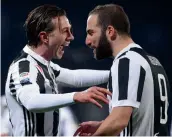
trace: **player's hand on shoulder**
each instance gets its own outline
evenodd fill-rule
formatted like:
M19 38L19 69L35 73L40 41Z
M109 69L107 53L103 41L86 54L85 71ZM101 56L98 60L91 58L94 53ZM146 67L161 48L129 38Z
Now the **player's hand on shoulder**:
M75 93L74 97L74 101L77 102L83 102L81 103L89 102L94 104L101 108L102 108L102 105L96 100L102 101L103 101L103 102L108 104L109 102L107 98L107 95L111 95L110 96L112 95L111 92L104 88L93 86L95 87L91 87L86 90L82 92Z

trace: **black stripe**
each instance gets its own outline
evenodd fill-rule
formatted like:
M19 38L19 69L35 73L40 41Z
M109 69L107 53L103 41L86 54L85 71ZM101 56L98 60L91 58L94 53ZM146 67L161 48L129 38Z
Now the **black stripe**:
M10 83L13 83L15 81L12 79L12 75L11 73L10 79Z
M127 131L127 136L130 136L130 122L128 122Z
M44 86L45 80L41 73L38 71L38 73L36 81L39 86L40 92L41 94L45 94L46 93L45 88L45 84Z
M32 125L33 123L32 127L31 136L34 136L35 134L35 126L34 113L33 112L29 112L31 113L32 121Z
M123 131L123 136L125 136L125 127Z
M54 111L53 116L53 136L57 136L58 130L59 116L59 111L57 110L58 111Z
M15 87L15 85L13 84L9 84L9 87L10 89Z
M28 60L24 60L26 61L20 61L19 64L19 75L23 73L27 73L25 74L29 73L30 65L29 67L30 63ZM29 78L26 78L22 80L21 79L20 83L22 86L30 84L33 84L31 83Z
M130 125L130 136L132 136L132 115L131 115L129 123Z
M45 135L44 132L44 113L37 113L36 116L36 132L38 136L44 136ZM44 87L45 80L41 73L39 72L38 71L37 80L38 81L36 81L39 86L40 90L41 95L42 94L43 94L47 93L45 91L45 85Z
M16 93L16 90L14 89L12 89L10 90L13 95L17 94Z
M144 70L142 66L140 68L140 74L138 87L137 96L137 101L140 102L141 102L141 100L143 89L144 84L145 80L146 71Z
M110 92L113 92L112 81L112 79L111 70L109 76L108 88Z
M45 136L44 131L44 113L37 113L36 116L36 128L37 136Z
M26 53L22 50L19 55L20 56L18 56L15 58L13 63L18 62L16 61L20 60L24 58L27 58L28 54Z
M119 58L125 55L128 51L127 51L123 53L118 57Z
M29 136L27 134L27 123L26 114L24 106L23 109L24 118L25 128L25 136Z
M50 86L52 89L52 93L56 93L55 90L54 82L53 81L52 77L54 78L54 76L50 77L52 76L50 76L47 66L44 65L39 63L38 61L40 67L41 67L44 73L45 77L49 80Z
M123 100L127 99L128 93L128 88L129 72L129 59L127 58L123 58L119 60L118 71L118 79L119 89L119 93L118 100Z
M55 78L59 76L60 72L60 70L58 71L54 69L53 68L52 66L51 69L52 69L55 76Z
M48 73L48 68L44 65L38 62L39 65L42 69L46 78L49 80L51 88L52 88L52 93L55 93L53 80L52 79L50 76L49 71ZM58 115L59 112L54 111L53 116L53 129L52 133L53 131L53 136L57 136L58 130L58 126L59 120L58 122L59 118L59 113Z
M29 127L28 130L29 128L28 132L28 136L31 136L31 120L29 111L27 111L28 121L28 125Z
M41 67L46 78L49 80L51 88L52 88L52 93L56 93L55 92L54 88L55 90L54 85L54 84L52 79L49 73L47 66L44 65L39 62L37 62L40 67Z
M129 127L130 129L130 123L128 123L127 130L127 136L129 136L129 131L130 133Z
M10 84L9 86L11 94L15 97L16 97L16 92L15 85L14 84ZM10 77L10 82L13 83L14 81L12 78L12 73Z
M29 66L30 62L26 60L24 61L20 61L19 64L19 74L23 73L24 72L29 72Z
M49 81L50 82L50 86L52 89L52 93L55 93L53 80L50 75L48 70L47 66L44 65L37 61L38 64L42 69L45 76ZM53 136L57 136L58 130L59 117L59 113L58 111L60 110L55 110L58 112L54 112L53 115L53 126L52 133L53 131ZM37 114L37 117L42 117L36 120L38 120L37 123L43 122L42 123L43 126L44 124L44 118L43 120L44 116L44 114L43 112L41 116ZM36 132L43 132L44 134L44 131L41 131L41 128ZM44 85L41 85L41 87L44 87L44 91L45 89ZM40 77L42 76L43 79L43 76L39 73L41 75ZM42 127L43 130L45 128L43 127ZM41 122L41 118L43 119ZM44 136L43 134L40 136ZM39 133L36 134L40 135Z
M44 65L37 61L38 64L42 69L45 76L48 80L51 80L51 78L49 74L47 66Z

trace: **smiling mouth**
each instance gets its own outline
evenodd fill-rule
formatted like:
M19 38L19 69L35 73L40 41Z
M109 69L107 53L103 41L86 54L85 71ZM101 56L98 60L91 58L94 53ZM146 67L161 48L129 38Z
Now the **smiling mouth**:
M60 51L64 51L64 46L62 44L59 48Z

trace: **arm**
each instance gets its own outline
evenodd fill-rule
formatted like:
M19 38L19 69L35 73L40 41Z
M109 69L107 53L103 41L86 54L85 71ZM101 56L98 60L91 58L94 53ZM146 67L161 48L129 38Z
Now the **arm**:
M108 91L102 88L96 87L92 87L88 89L85 91L77 93L73 92L74 93L58 94L40 94L39 92L39 88L37 84L29 84L31 85L26 85L21 88L16 92L18 92L17 97L18 95L17 100L23 105L30 111L39 113L44 112L51 111L62 107L67 106L75 102L79 102L83 103L88 102L92 103L100 107L101 108L102 106L95 100L99 100L104 102L108 104L108 100L105 98L106 94L107 94L111 95L112 94Z
M77 69L79 70L71 70L59 67L57 64L52 64L54 63L50 64L53 66L53 70L57 72L58 70L59 72L58 76L56 76L56 81L60 83L65 84L69 86L81 87L85 87L97 85L105 83L107 83L109 78L109 71L97 70Z
M45 92L45 85L43 76L41 75L40 74L36 67L28 61L27 60L21 61L13 65L10 69L11 69L10 80L11 83L10 83L9 87L13 87L9 90L13 96L16 100L17 101L30 111L35 112L44 112L54 110L61 107L72 104L74 102L73 98L75 93L59 94L44 94ZM51 86L50 89L51 91Z
M97 130L93 135L94 136L118 136L123 129L127 126L130 119L131 113L132 115L133 108L131 107L116 107L115 109L114 107L111 113L103 122Z
M97 106L102 107L96 100L97 99L102 101L106 103L108 103L108 102L105 96L107 94L111 95L111 93L105 89L96 87L88 88L90 89L86 90L88 92L72 93L62 94L45 94L45 85L43 76L41 75L40 74L34 65L30 64L30 62L26 60L22 61L21 60L18 64L14 64L14 65L15 66L11 67L11 74L8 76L10 83L9 82L10 93L18 102L26 107L29 111L38 112L42 112L51 111L64 106L74 103L74 101L79 102L90 102L97 105ZM51 87L49 87L50 91L50 93L51 93Z
M39 92L39 88L37 84L29 84L31 85L26 85L19 89L18 92L18 99L21 103L23 105L30 111L39 113L44 112L51 111L62 107L67 106L74 103L74 99L73 99L75 92L71 93L63 94L40 94Z
M122 59L116 61L113 65L111 69L112 83L112 90L113 88L112 99L111 104L112 110L110 114L101 125L97 131L93 134L94 136L101 135L109 135L107 136L115 135L119 135L124 129L127 126L132 114L134 109L138 109L140 105L145 78L146 74L145 71L142 66L126 58L122 58Z

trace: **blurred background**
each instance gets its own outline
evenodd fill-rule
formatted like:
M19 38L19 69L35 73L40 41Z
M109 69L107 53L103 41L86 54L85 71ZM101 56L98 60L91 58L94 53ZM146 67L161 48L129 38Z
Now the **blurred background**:
M61 60L53 60L57 63L62 67L73 69L90 69L109 70L112 64L112 59L108 59L100 61L96 61L93 57L93 51L85 45L86 29L86 24L87 18L89 11L93 9L97 5L102 4L113 3L121 5L127 13L130 20L131 26L131 35L134 41L143 47L148 53L152 54L160 60L165 69L169 79L171 86L172 84L172 57L171 48L172 44L171 40L172 36L172 21L171 8L169 2L165 0L137 0L93 0L60 0L2 0L1 7L1 40L2 44L1 49L1 95L3 95L5 90L5 83L7 75L8 68L10 64L17 54L20 52L27 42L26 37L24 30L23 25L28 14L32 9L40 5L45 4L55 4L60 7L65 9L73 27L73 31L75 39L66 50L64 55ZM103 104L104 108L100 109L93 105L89 104L75 104L69 108L71 108L76 118L79 123L84 121L91 120L103 120L108 114L108 105ZM60 90L64 92L71 92L77 90L84 90L60 86ZM106 87L106 84L98 86Z

